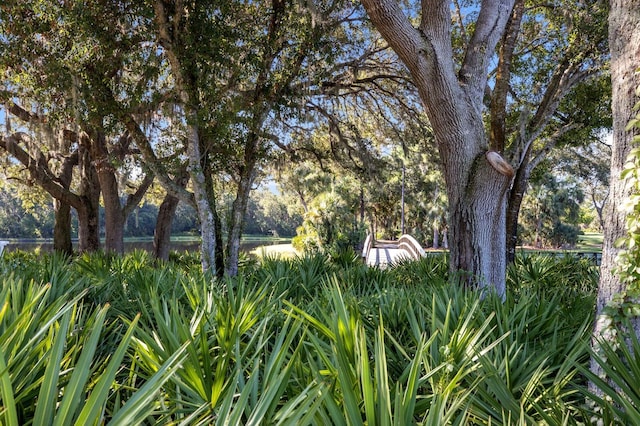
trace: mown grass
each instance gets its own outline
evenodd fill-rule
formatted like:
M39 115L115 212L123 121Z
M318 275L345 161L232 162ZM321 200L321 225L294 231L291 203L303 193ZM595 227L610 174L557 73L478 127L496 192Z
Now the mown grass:
M578 243L576 249L586 251L601 251L603 242L603 233L585 233L578 237Z
M197 257L173 254L169 263L154 263L145 252L135 252L122 257L95 255L72 259L13 252L1 260L0 317L0 423L8 425L39 424L307 424L432 425L455 424L579 424L599 415L625 424L637 410L637 398L597 399L598 412L590 403L586 387L590 334L598 270L586 260L522 257L509 270L507 301L489 297L482 299L474 292L450 283L444 258L431 257L383 271L364 266L353 252L285 258L243 259L240 278L220 281L200 272ZM622 354L621 365L638 365L632 353ZM620 375L613 350L606 361ZM599 384L606 394L616 394L604 381Z

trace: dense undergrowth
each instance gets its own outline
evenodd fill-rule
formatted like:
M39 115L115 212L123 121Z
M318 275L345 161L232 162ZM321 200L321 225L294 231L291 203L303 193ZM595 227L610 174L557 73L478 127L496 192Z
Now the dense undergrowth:
M8 253L0 262L0 423L5 425L76 424L252 424L387 425L501 424L583 424L599 418L606 422L631 423L640 401L631 391L620 400L604 381L599 385L609 397L590 404L586 388L590 336L598 271L589 261L572 258L522 257L508 271L508 295L505 301L490 296L480 299L477 293L450 283L444 258L432 257L384 271L364 266L353 253L305 256L294 260L243 260L239 279L217 281L200 273L197 258L173 255L169 263L156 264L142 251L121 257L94 255L75 259L19 253ZM606 360L625 381L634 384L638 361L631 355L612 351Z

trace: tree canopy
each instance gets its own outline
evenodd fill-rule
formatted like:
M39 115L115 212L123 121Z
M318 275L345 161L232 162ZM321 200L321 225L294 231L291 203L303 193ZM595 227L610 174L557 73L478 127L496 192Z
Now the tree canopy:
M92 236L99 195L104 207L109 246L118 250L127 216L139 204L153 177L171 197L196 207L202 240L202 267L220 273L237 273L238 246L251 202L250 193L268 173L282 180L282 189L296 195L311 227L311 207L322 210L320 199L339 193L348 214L340 216L346 227L362 234L366 229L391 238L404 228L437 245L445 237L451 243L452 269L469 271L480 287L488 283L502 290L508 240L516 234L508 225L517 214L533 171L556 148L587 146L601 128L608 126L607 99L605 8L599 1L583 5L559 0L544 4L523 1L433 5L429 2L364 1L364 5L343 0L300 3L277 0L264 2L220 1L179 2L166 0L49 3L34 0L2 6L2 99L8 120L2 140L5 148L29 170L30 176L64 206L83 212L81 222Z

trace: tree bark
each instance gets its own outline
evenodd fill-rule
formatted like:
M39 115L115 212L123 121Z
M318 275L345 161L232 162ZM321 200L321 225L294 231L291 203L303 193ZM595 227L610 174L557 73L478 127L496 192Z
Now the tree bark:
M194 192L195 204L200 221L201 241L201 263L204 271L210 271L217 275L222 266L216 262L217 258L216 248L219 244L220 235L216 234L216 224L215 199L212 188L208 188L206 182L206 149L201 145L202 141L200 137L198 124L196 79L194 75L190 74L183 58L179 56L179 46L173 45L182 34L174 32L165 8L165 3L161 0L156 0L153 4L159 40L165 50L180 98L186 112L188 143L188 155L189 171ZM180 24L182 10L177 10L174 25Z
M494 291L503 298L506 293L506 194L509 182L504 176L500 175L484 161L484 155L477 160L476 173L472 177L463 198L452 204L449 223L451 234L449 244L452 260L451 264L454 275L460 272L469 274L465 277L466 284L487 291Z
M179 203L179 199L169 194L167 194L161 203L154 232L153 249L153 255L155 259L167 261L169 257L171 230L172 224L176 209Z
M80 174L80 195L82 202L77 208L79 227L78 232L78 245L80 253L98 251L100 248L99 223L99 208L100 186L96 171L92 164L89 149L81 140L78 150Z
M118 182L116 178L115 169L111 163L111 161L104 132L96 129L92 132L91 136L86 135L87 141L87 145L91 147L91 155L100 185L104 207L105 225L105 251L118 254L124 254L124 227L125 221L120 200L119 193Z
M180 200L179 198L169 193L168 192L159 208L159 212L154 233L153 250L154 259L164 260L168 260L169 256L171 229L176 210ZM177 182L181 187L186 187L189 177L188 173L185 168L178 177Z
M506 238L507 262L511 264L515 260L518 237L518 230L519 214L523 199L527 188L530 175L528 165L528 159L525 159L525 162L517 169L512 186L509 192L509 197L507 206L506 227Z
M450 268L454 276L459 270L468 273L466 282L471 285L495 290L503 298L506 286L506 216L506 191L512 174L502 174L489 164L485 155L489 150L489 139L485 131L482 113L488 63L511 15L514 0L484 2L459 73L453 63L451 32L451 13L448 2L432 2L423 0L420 27L415 29L395 0L362 0L373 23L408 68L417 87L433 129L442 162L450 208Z
M242 232L244 227L244 220L247 209L251 188L254 182L255 177L256 157L256 152L258 141L258 135L252 132L245 143L245 149L244 162L241 168L235 199L232 205L231 219L227 244L227 255L225 267L225 273L229 276L236 276L238 272L239 252Z
M609 23L612 89L613 135L610 187L605 216L603 252L596 308L596 321L594 325L594 338L600 337L603 330L604 322L600 320L604 308L612 299L614 295L625 290L626 285L615 272L616 260L620 250L615 244L618 239L626 235L626 213L623 205L631 194L631 189L626 180L621 179L621 173L627 158L633 146L632 140L638 129L625 131L627 124L635 115L633 108L637 100L635 92L640 85L640 76L637 71L640 61L640 0L611 0ZM600 371L599 366L592 359L591 368L597 375ZM635 333L640 336L637 323Z
M207 176L210 176L210 172L205 170L206 159L201 150L197 124L190 124L189 129L190 138L188 147L189 161L189 170L193 186L198 215L200 223L201 245L201 263L203 271L210 271L215 275L219 275L218 270L223 266L217 263L217 254L216 249L220 235L216 233L216 227L215 218L217 213L215 210L215 197L213 192L213 188L207 185Z
M70 256L73 254L73 248L71 236L71 205L59 199L53 198L55 220L54 225L54 232L53 239L54 251ZM69 190L72 178L73 168L77 163L77 155L72 155L64 158L58 178L61 186L67 190Z
M625 223L626 214L622 206L630 194L630 189L625 181L620 176L632 146L633 131L624 131L627 124L633 116L633 107L636 101L635 91L640 85L640 79L636 71L640 63L640 0L612 0L609 23L610 31L611 69L613 88L612 104L613 120L613 139L611 163L611 181L605 216L603 255L598 296L597 310L598 314L613 295L623 290L625 286L613 272L616 265L615 260L619 252L614 242L626 234Z
M53 245L54 251L65 255L70 256L73 254L73 248L71 236L71 206L55 199L53 200L54 212L54 216Z

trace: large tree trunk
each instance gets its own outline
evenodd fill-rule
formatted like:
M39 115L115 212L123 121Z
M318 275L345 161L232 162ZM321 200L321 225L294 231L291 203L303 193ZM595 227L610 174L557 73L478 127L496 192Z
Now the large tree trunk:
M413 78L433 129L442 162L450 208L450 267L452 272L463 271L470 274L466 281L482 288L492 288L503 297L506 285L506 191L514 170L495 152L489 152L489 139L485 131L483 119L483 98L487 83L487 67L510 16L514 0L488 1L483 3L461 67L457 72L453 60L450 2L432 2L423 0L420 25L417 29L406 17L397 0L362 0L373 23L408 68Z
M636 71L640 64L640 0L611 0L611 10L609 19L611 60L613 131L613 140L611 162L611 181L605 217L603 255L597 305L599 313L613 295L623 290L625 286L613 272L616 265L615 260L619 252L614 242L626 234L625 221L626 213L621 205L628 199L630 192L627 182L621 178L621 173L632 146L633 132L624 129L634 115L633 108L637 100L634 92L640 85L640 78Z
M78 216L78 249L80 253L100 251L98 204L94 203L89 200L80 209L76 209Z
M91 147L91 153L93 162L100 185L104 207L105 223L105 251L120 254L124 254L124 229L125 219L120 201L118 185L115 173L115 169L111 163L104 133L99 130L95 130L87 142Z
M78 150L78 154L80 173L80 197L82 201L81 206L76 207L79 225L78 234L78 243L80 252L91 252L100 250L99 223L99 207L100 187L96 172L92 164L88 148L82 142Z
M53 202L54 206L54 213L55 217L53 242L55 251L70 256L73 254L73 249L71 235L71 205L65 202L60 199L54 198ZM77 155L72 155L64 158L58 178L59 183L65 190L69 190L72 178L73 168L77 163Z
M634 116L633 107L637 100L635 93L636 88L640 87L640 77L637 70L640 65L640 0L611 0L609 23L611 62L613 129L613 143L612 147L610 188L605 216L603 254L601 266L596 311L596 321L594 327L594 337L599 338L605 325L601 318L604 307L611 301L614 295L625 290L626 286L614 272L616 267L616 259L620 250L614 243L626 234L625 219L626 214L623 205L631 194L631 189L627 182L620 177L627 158L632 148L633 131L624 131L627 124ZM596 373L600 372L598 365L592 361L592 370ZM636 334L640 337L640 330L636 329Z
M54 221L53 243L54 251L70 256L73 254L73 248L71 236L71 206L62 202L59 200L54 199L53 201L55 222Z
M180 199L168 193L167 194L160 206L155 229L154 231L153 254L155 259L164 260L168 260L169 256L171 229L176 210L179 203ZM186 187L189 177L185 169L178 178L177 183L182 187Z
M503 298L506 291L506 280L505 276L506 266L506 196L509 180L494 170L485 160L482 154L471 169L475 171L465 181L448 183L451 205L449 224L451 231L449 246L452 259L450 265L452 275L458 272L469 273L464 282L474 287L495 292ZM464 186L468 182L464 191L461 195L456 189Z

